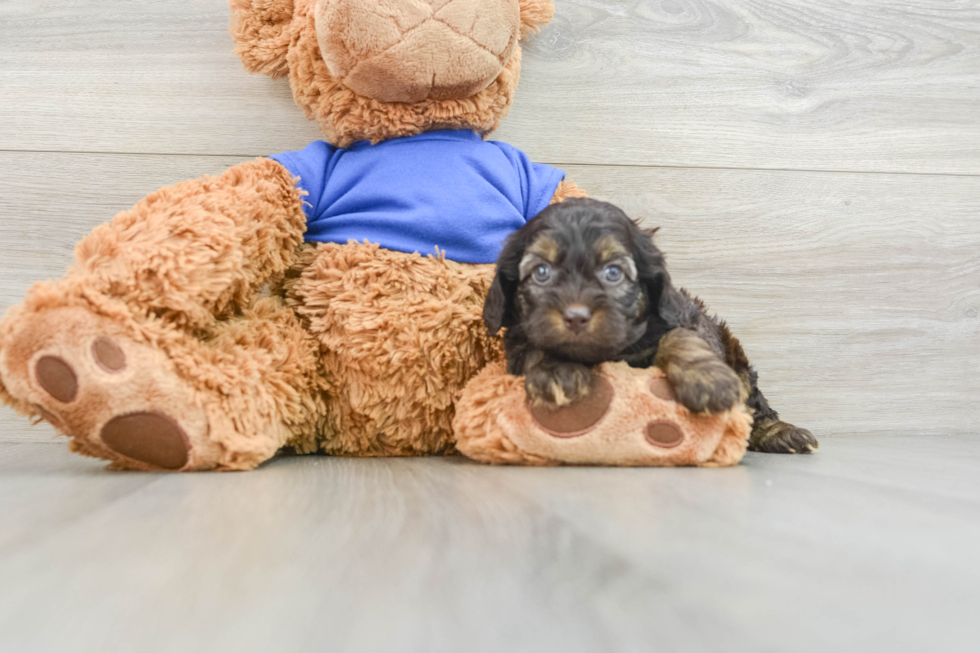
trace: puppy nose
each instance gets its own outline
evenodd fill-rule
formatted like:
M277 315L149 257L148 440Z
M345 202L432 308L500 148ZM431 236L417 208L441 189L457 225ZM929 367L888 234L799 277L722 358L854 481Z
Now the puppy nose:
M584 330L588 325L592 317L591 312L588 307L577 304L566 308L563 314L564 323L568 329L574 332L579 332Z

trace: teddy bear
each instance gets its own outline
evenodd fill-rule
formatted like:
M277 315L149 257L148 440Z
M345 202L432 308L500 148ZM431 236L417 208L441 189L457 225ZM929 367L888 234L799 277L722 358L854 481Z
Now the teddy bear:
M246 70L289 79L295 101L326 138L299 150L243 162L218 175L183 182L156 191L95 229L76 246L74 264L61 279L36 284L0 323L0 399L24 415L45 420L70 437L72 451L107 460L116 468L144 470L249 470L283 450L362 456L430 455L455 452L455 405L468 381L502 356L499 340L488 336L482 320L483 301L493 277L493 263L504 237L551 203L585 195L561 170L532 162L518 148L486 139L510 108L519 77L522 41L552 18L552 0L230 0L232 36Z

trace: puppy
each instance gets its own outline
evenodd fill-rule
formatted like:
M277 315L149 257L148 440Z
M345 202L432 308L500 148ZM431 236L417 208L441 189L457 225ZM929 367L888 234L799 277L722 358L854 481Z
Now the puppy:
M614 205L590 199L572 199L550 206L509 237L498 260L495 277L485 303L484 320L492 336L505 327L504 341L509 373L522 376L530 399L564 406L590 390L591 367L605 361L625 361L633 367L657 366L664 370L682 404L695 413L722 413L743 398L755 414L749 449L777 453L808 453L819 447L811 432L782 421L757 386L757 376L738 341L724 323L709 315L699 299L672 285L662 254L652 241L652 232L644 231Z

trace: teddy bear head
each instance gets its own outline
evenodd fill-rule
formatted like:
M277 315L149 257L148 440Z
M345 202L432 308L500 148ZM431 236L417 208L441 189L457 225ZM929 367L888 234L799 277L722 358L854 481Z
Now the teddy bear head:
M295 99L309 119L316 121L329 142L342 147L359 140L380 141L435 129L464 128L487 134L495 129L512 104L520 69L520 40L548 22L553 14L552 0L229 0L232 11L231 31L245 69L278 78L288 75Z

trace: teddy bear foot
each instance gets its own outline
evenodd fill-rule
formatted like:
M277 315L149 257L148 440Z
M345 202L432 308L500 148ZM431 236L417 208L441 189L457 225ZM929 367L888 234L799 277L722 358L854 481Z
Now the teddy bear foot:
M124 326L79 307L65 307L23 315L0 351L0 375L10 395L33 406L37 413L71 438L76 452L111 460L116 467L149 470L183 470L213 467L215 457L208 439L208 413L195 401L193 389L175 374L165 353L126 336Z

